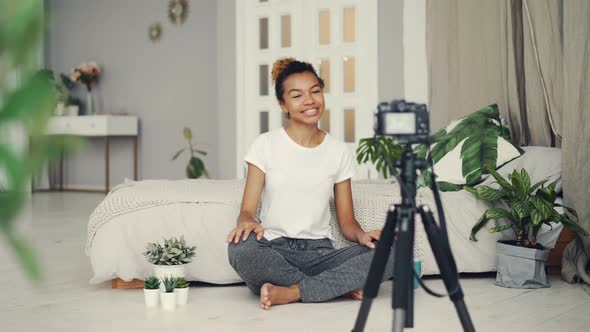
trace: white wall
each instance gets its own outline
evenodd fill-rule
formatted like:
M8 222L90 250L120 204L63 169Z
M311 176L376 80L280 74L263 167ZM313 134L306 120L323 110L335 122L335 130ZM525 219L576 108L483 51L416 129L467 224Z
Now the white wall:
M184 160L173 163L169 161L171 154L184 143L180 131L184 125L192 126L197 140L210 152L204 161L214 178L234 178L236 161L236 121L235 117L236 77L235 49L236 37L235 10L236 0L222 0L192 1L189 18L183 27L175 27L168 23L165 13L167 2L158 0L95 1L87 0L48 0L48 10L56 22L48 37L47 61L56 70L67 71L82 61L94 59L105 65L105 76L99 87L103 107L115 111L124 110L141 117L140 174L141 179L158 178L184 178ZM379 0L378 32L379 50L379 101L401 98L424 103L427 99L425 32L425 0ZM84 153L70 158L66 164L67 184L71 186L99 187L103 185L103 150L100 141L89 145ZM132 175L131 143L120 140L112 143L111 168L111 184L115 184ZM164 26L162 40L158 45L147 41L147 25L158 19Z
M428 103L428 81L427 68L426 45L426 0L404 0L403 13L403 29L404 77L405 99L409 101L424 103Z
M52 69L67 73L82 62L94 60L104 67L104 73L96 91L99 104L103 111L116 113L127 112L140 118L139 174L141 179L184 179L188 154L173 162L169 161L176 150L186 145L181 131L186 126L192 128L197 146L209 152L204 161L212 177L218 177L218 152L223 150L218 144L218 69L217 0L190 1L189 15L183 26L175 26L169 21L167 13L168 1L158 0L48 0L47 11L52 21L47 37L48 47L46 63ZM65 164L65 184L70 187L101 188L104 184L104 154L103 141L94 140L80 153L68 158ZM115 185L133 176L132 140L114 139L111 143L111 184ZM148 25L158 20L163 28L162 37L159 43L152 43L148 37ZM84 91L80 88L79 95L84 97Z

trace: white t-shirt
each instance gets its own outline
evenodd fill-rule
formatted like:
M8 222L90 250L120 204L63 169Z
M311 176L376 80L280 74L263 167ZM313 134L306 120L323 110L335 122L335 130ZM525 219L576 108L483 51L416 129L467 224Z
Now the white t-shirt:
M355 165L353 156L346 144L327 134L321 144L313 148L301 146L289 137L283 127L260 135L254 141L245 157L245 161L259 167L265 174L265 181L260 218L261 224L264 229L264 237L270 241L279 237L285 237L305 239L315 239L328 238L333 240L329 225L330 217L329 199L333 194L334 184L344 181L352 177L355 171Z

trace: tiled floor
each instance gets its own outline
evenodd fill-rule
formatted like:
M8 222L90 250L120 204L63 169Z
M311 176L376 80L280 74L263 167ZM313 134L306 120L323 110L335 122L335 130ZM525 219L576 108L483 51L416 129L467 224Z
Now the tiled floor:
M190 288L189 305L172 312L144 308L142 290L112 290L109 283L93 286L88 283L91 272L89 261L84 252L87 217L104 196L99 194L57 193L38 193L33 195L33 201L29 213L24 214L21 226L24 231L33 230L33 242L40 256L46 280L40 285L34 285L26 279L4 242L0 241L0 258L4 264L0 265L2 280L0 284L0 331L231 331L351 331L361 302L341 299L321 304L296 304L274 307L267 311L260 310L257 299L244 285L224 286L197 285ZM493 285L493 275L463 278L461 283L466 295L466 302L477 331L590 331L590 292L579 285L568 285L553 275L551 288L536 290L522 290L501 288ZM415 294L415 328L407 331L461 331L460 325L452 304L447 298L439 299L428 296L423 290L417 290ZM370 313L366 331L391 331L392 315L390 304L391 282L383 285ZM440 279L427 279L428 284L439 290L443 289Z

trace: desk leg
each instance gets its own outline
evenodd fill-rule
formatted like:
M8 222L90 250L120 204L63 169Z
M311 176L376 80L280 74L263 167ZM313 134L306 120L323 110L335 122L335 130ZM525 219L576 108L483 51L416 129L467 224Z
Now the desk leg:
M59 166L60 177L59 184L59 191L63 191L63 179L64 175L63 168L63 164L64 154L62 150L60 157Z
M137 181L138 179L138 137L136 136L134 136L134 180Z
M109 176L110 178L109 169L109 157L110 143L109 136L105 136L105 193L109 193Z

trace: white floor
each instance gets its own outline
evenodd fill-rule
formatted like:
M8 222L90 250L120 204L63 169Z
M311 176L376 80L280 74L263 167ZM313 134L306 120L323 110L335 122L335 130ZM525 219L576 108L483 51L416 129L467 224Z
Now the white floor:
M23 228L34 230L33 241L42 262L45 278L43 284L35 285L28 281L3 241L0 247L0 274L2 278L0 285L0 331L270 331L351 331L361 302L342 299L320 304L294 304L274 307L267 311L259 310L258 299L242 285L226 286L197 285L190 288L189 304L174 312L144 308L142 290L112 290L109 282L98 286L90 286L88 282L92 271L84 251L87 217L104 196L99 194L57 193L34 193L30 217L25 213ZM466 295L466 302L477 331L590 331L590 290L579 285L568 285L553 275L551 288L536 290L521 290L501 288L493 285L493 276L461 278L461 284ZM461 331L460 325L452 304L447 298L439 299L428 296L424 291L415 291L415 328L407 331ZM390 297L392 285L388 282L383 284L379 295L373 304L365 331L390 331L392 316ZM437 279L428 279L427 283L442 291L442 283Z

